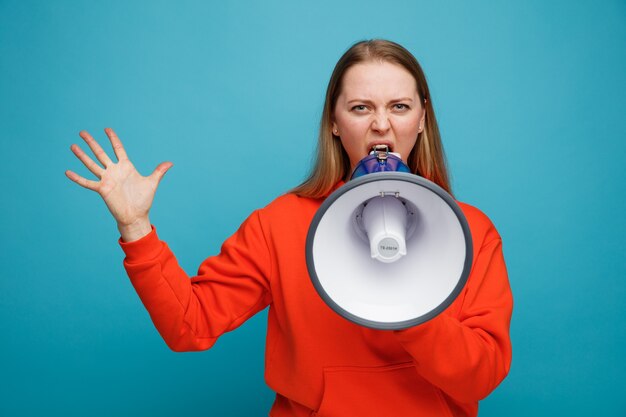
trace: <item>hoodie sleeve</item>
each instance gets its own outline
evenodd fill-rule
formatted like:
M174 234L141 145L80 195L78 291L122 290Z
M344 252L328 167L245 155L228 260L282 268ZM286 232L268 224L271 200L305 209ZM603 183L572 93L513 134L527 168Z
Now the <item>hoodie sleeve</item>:
M397 338L413 358L418 372L426 379L449 396L461 402L475 402L485 397L496 388L508 373L512 356L509 330L513 301L502 251L502 242L496 230L491 226L474 258L472 269L465 288L459 297L461 306L457 313L452 312L450 308L432 320L415 327L395 332Z
M269 283L272 265L257 210L244 222L236 233L224 242L219 255L206 259L201 265L196 276L190 278L180 266L167 244L159 239L154 228L150 234L135 242L119 242L126 255L124 265L133 286L150 315L155 326L168 346L175 351L186 351L205 350L211 347L220 335L237 327L271 302Z

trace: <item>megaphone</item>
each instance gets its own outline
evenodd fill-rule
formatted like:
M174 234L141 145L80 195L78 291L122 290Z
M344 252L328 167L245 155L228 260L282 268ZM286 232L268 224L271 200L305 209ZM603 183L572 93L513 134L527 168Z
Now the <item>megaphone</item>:
M422 324L445 310L457 297L466 283L471 267L473 252L471 235L467 220L459 206L446 191L431 181L412 173L399 157L383 149L375 149L357 165L350 180L327 197L314 216L306 238L306 262L310 278L316 290L325 303L339 315L357 324L376 329L398 330Z

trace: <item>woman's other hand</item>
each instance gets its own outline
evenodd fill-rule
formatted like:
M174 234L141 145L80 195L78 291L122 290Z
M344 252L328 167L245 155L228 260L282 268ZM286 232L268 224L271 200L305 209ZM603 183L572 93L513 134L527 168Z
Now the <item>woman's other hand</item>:
M112 129L108 128L104 130L110 141L118 162L113 162L107 154L88 132L82 130L79 135L87 144L102 166L95 162L76 144L71 145L71 150L86 167L100 180L98 181L89 180L69 170L65 173L68 178L85 188L92 190L100 194L117 223L119 230L124 241L134 241L148 234L152 230L148 215L159 183L165 173L174 165L170 162L163 162L148 176L142 176L135 168L129 159L120 140Z

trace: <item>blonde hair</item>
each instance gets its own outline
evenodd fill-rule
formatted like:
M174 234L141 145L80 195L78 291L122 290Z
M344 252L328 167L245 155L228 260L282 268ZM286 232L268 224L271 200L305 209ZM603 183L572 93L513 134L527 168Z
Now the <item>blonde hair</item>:
M407 164L412 172L432 181L451 193L444 152L436 119L425 76L421 67L413 55L403 47L391 41L375 39L357 42L346 51L336 64L328 85L320 125L316 158L308 178L301 184L290 191L300 196L318 198L325 197L340 180L348 181L351 171L350 160L338 137L332 134L332 123L336 102L341 92L343 77L349 68L360 63L370 61L390 62L404 67L416 80L417 90L426 112L424 130L418 134L416 144L407 158Z

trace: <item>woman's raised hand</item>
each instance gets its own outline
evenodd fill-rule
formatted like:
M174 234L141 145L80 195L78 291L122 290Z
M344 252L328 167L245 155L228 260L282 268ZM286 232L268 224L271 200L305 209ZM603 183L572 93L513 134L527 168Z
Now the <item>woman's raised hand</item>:
M114 163L91 135L85 131L81 131L80 135L87 144L102 166L95 162L77 145L73 144L70 149L87 168L100 180L98 181L89 180L69 170L66 171L66 176L70 179L83 187L97 192L103 199L116 221L123 240L128 241L136 240L146 235L151 231L151 227L148 215L158 185L163 176L173 164L169 162L164 162L158 165L151 175L145 177L139 174L129 159L120 140L112 129L108 128L104 130L110 141L118 161Z

